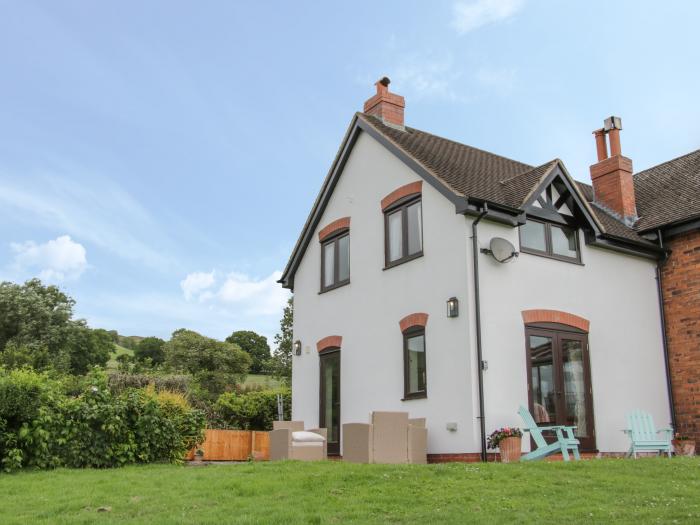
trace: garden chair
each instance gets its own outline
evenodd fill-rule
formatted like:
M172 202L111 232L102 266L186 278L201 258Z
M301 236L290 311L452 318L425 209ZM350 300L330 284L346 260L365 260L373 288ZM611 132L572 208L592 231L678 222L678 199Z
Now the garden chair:
M343 461L358 463L371 463L400 464L404 463L423 464L427 463L427 430L424 418L410 419L407 412L375 412L371 414L371 423L349 423L343 424Z
M637 452L656 452L658 456L662 453L666 453L670 459L672 452L672 444L673 428L666 428L656 431L653 419L650 413L639 410L634 410L626 415L628 428L623 430L631 440L631 444L627 456L637 458ZM661 432L666 434L660 436Z
M580 460L579 447L580 442L575 438L574 433L575 426L564 426L560 425L550 426L538 426L529 411L521 405L518 412L523 421L525 426L524 431L529 432L537 448L521 457L521 461L539 460L551 455L561 452L564 461L569 461L569 451L571 451L575 460ZM553 431L556 435L556 441L548 444L542 434L543 431Z
M270 461L289 459L307 461L325 460L327 456L327 428L304 430L304 423L300 421L273 421L273 430L270 434Z

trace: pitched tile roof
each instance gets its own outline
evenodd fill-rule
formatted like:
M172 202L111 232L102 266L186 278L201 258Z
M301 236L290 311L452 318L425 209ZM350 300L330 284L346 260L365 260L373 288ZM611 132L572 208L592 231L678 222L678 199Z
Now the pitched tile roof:
M358 113L358 116L366 121L446 183L453 192L461 196L466 196L503 203L503 197L500 181L531 170L532 166L425 132L407 126L404 131L388 126L376 117Z
M555 159L536 167L418 130L410 127L405 127L405 131L388 126L376 117L358 112L358 116L369 123L409 155L418 161L447 185L452 191L460 196L486 200L514 208L520 208L532 191L560 159ZM653 245L634 230L604 210L592 204L592 211L606 234L647 245ZM593 192L589 185L579 182L578 185L588 203L593 203Z
M673 223L700 217L700 149L690 153L635 174L634 180L637 208L640 219L635 226L638 231L649 230Z

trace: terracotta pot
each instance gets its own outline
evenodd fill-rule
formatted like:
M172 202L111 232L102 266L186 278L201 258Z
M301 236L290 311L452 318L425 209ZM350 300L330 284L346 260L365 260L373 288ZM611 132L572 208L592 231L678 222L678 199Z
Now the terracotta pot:
M522 437L508 437L499 442L499 448L502 463L519 462L521 455L521 447Z
M673 440L672 443L674 448L674 452L676 456L687 456L691 457L695 455L696 443L694 440Z

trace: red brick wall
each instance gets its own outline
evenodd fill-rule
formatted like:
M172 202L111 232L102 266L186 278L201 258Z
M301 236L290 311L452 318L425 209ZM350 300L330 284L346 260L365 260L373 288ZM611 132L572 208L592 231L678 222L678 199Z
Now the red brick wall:
M663 292L672 383L676 415L677 431L695 438L700 444L700 229L669 240L667 245L673 251L662 271Z

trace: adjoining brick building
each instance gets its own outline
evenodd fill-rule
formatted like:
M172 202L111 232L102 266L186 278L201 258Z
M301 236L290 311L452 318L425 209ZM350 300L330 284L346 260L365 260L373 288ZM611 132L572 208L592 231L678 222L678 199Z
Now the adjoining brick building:
M638 231L652 235L662 246L670 251L668 258L660 263L665 323L675 417L675 427L678 432L700 441L700 149L639 173L633 177L638 206L641 211L639 220L635 226Z

